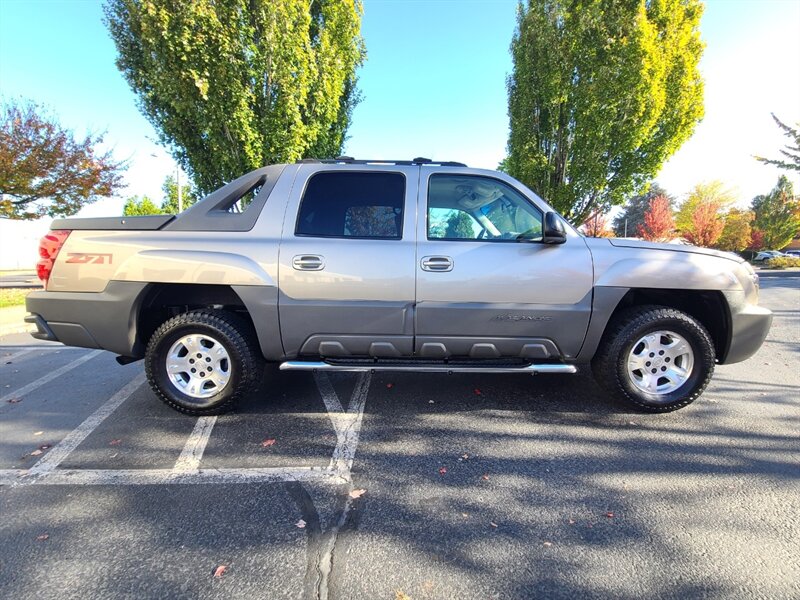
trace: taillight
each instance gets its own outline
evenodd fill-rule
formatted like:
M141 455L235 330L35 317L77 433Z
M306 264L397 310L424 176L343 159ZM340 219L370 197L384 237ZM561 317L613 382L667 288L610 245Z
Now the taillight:
M41 238L39 246L39 254L41 258L37 264L37 275L46 287L53 268L54 263L61 248L71 232L70 230L52 230Z

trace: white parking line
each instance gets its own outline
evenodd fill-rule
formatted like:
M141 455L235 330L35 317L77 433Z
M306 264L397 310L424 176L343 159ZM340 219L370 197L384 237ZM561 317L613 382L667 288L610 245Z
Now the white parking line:
M301 481L310 481L335 484L347 483L345 477L337 471L322 467L297 467L289 468L242 468L202 469L195 471L177 472L172 469L125 469L115 470L93 469L59 469L51 472L45 477L38 479L27 477L28 472L24 470L10 469L0 470L0 485L10 485L15 486L33 484L56 485L155 485L178 484L238 484Z
M361 373L354 388L348 407L347 413L340 421L341 433L337 430L338 441L331 459L330 467L343 475L349 482L350 474L358 443L364 408L370 385L371 379L371 373Z
M57 469L58 465L117 408L145 382L143 372L127 384L58 444L30 469L0 469L0 484L13 486L37 484L52 485L154 485L177 484L235 484L304 481L337 484L351 484L351 470L358 442L365 404L371 380L370 373L359 374L346 413L343 408L326 374L321 374L318 384L328 411L339 409L335 414L338 440L328 467L308 466L253 468L234 468L200 469L199 464L217 417L199 417L173 469Z
M1 357L1 360L5 362L13 362L21 357L33 352L37 348L26 348L22 350L8 355L6 355Z
M180 472L197 471L211 432L217 420L216 416L199 417L194 428L181 453L172 470L176 473Z
M134 379L124 386L74 430L53 448L28 471L29 476L42 477L50 473L93 431L117 408L145 382L145 373L140 373Z
M36 380L24 386L6 394L0 397L0 403L4 402L12 398L17 398L37 389L42 386L93 358L102 352L102 350L95 350L82 356L54 371L50 372Z
M326 407L326 411L337 434L337 441L341 441L343 430L343 425L340 421L345 416L345 412L331 383L327 373L323 372L314 372L314 378L321 396Z

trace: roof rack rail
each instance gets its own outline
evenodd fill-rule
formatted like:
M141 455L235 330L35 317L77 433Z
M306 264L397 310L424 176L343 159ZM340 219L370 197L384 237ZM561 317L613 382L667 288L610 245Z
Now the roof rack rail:
M348 156L341 156L331 159L326 159L306 158L297 160L295 164L345 164L368 165L392 165L405 166L434 165L452 167L467 167L465 163L453 161L441 161L420 157L409 160L368 159L358 159Z

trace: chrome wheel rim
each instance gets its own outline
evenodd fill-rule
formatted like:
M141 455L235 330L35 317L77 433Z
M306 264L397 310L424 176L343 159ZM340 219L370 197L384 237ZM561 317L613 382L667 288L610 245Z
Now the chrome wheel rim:
M627 372L633 384L640 390L649 394L664 395L673 392L683 386L692 374L694 363L694 353L691 346L685 338L672 331L663 330L649 333L642 337L633 345L627 360Z
M232 369L229 354L224 345L214 338L204 334L190 334L182 337L171 346L166 358L166 370L171 383L182 393L197 399L205 399L215 395L222 391L230 381Z

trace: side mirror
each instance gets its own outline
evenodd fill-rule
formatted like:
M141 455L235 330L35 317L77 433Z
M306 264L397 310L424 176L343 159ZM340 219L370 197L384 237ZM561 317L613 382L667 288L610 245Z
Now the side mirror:
M556 213L551 211L546 213L544 221L542 243L549 244L562 244L566 242L567 236L565 228L563 223Z

